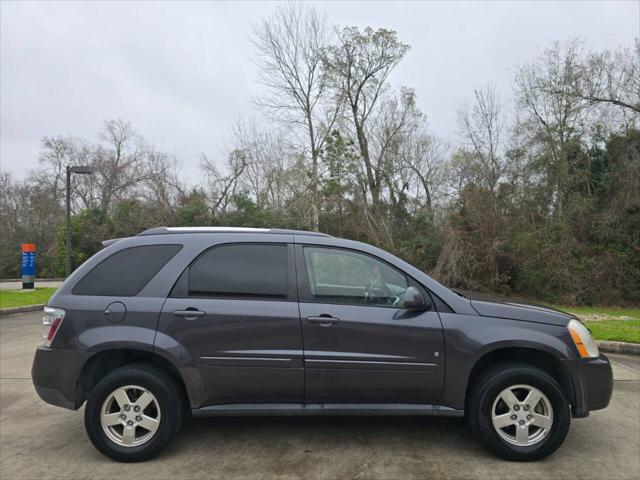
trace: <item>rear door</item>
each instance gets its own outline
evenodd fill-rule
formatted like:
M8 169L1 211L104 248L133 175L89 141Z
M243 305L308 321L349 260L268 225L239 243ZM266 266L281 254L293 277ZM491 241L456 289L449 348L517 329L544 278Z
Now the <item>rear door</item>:
M416 311L403 308L404 292L409 285L421 288L417 283L387 263L370 255L352 250L315 245L296 245L296 254L300 287L300 312L303 331L305 362L305 400L309 403L436 403L440 396L444 375L443 334L440 320L436 311Z
M164 305L158 330L172 337L189 351L203 380L205 404L292 402L302 402L304 387L301 330L298 307L293 247L285 243L235 243L217 245L201 253L184 272Z

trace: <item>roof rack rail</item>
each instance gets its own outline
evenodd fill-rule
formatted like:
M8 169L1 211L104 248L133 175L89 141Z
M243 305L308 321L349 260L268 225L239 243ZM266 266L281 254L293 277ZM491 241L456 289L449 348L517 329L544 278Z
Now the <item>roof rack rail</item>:
M141 236L171 234L202 233L258 233L281 234L291 234L315 236L330 237L330 235L318 232L314 232L298 230L242 227L208 226L192 227L157 227L146 230L137 235Z
M109 246L123 239L123 237L119 237L117 238L107 239L101 242L104 248L105 247Z

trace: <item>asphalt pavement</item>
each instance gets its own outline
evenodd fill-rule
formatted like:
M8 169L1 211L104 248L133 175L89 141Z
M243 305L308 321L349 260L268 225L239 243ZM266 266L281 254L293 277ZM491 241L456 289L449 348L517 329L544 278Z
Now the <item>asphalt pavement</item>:
M34 350L41 341L40 312L2 316L0 320L0 476L1 480L64 478L119 479L183 479L210 478L233 479L405 479L473 478L484 479L640 479L640 362L637 357L612 355L615 381L613 399L608 409L594 412L588 418L574 420L564 445L552 456L540 462L523 464L502 461L489 455L472 436L462 419L421 417L355 418L231 418L190 420L168 448L157 459L141 464L119 464L103 456L91 445L84 431L82 410L75 412L51 406L38 399L31 382L30 371Z

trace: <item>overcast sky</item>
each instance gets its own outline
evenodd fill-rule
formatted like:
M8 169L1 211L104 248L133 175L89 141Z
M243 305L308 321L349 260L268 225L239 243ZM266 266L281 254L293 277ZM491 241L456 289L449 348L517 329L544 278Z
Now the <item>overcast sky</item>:
M204 152L222 160L232 124L240 118L260 118L250 99L260 92L249 38L251 26L270 13L276 4L267 2L85 2L1 2L0 89L1 129L0 168L22 178L31 169L36 168L41 136L67 134L95 141L104 119L121 118L130 122L151 143L179 158L190 181L196 182L200 154ZM577 36L585 40L588 48L601 49L628 46L640 35L640 1L525 2L316 2L332 24L391 28L412 48L391 78L393 84L415 88L421 110L427 114L432 131L448 139L455 134L455 112L461 101L469 97L474 86L493 82L504 97L511 95L513 68L538 54L553 40Z

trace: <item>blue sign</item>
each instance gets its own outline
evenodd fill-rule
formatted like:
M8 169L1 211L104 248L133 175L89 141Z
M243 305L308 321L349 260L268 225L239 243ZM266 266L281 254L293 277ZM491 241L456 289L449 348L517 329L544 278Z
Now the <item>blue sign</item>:
M22 270L21 268L23 288L33 288L35 280L35 260L36 262L35 244L23 244L22 247Z
M22 276L35 276L35 252L22 252Z

